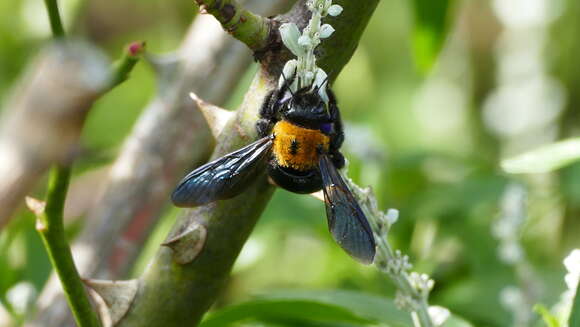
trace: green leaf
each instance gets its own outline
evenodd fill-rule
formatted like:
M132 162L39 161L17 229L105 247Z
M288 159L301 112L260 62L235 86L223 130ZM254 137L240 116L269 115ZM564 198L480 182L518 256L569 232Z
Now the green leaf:
M580 137L554 143L503 161L501 165L506 172L515 174L520 173L543 173L550 172L580 160Z
M292 299L296 300L313 301L317 303L341 307L357 316L370 321L386 323L389 326L412 326L412 322L409 314L398 309L392 300L382 297L354 291L339 290L319 291L298 291L291 290L285 291L272 292L259 298L274 300Z
M371 324L381 324L381 326L398 327L409 327L413 325L408 313L398 310L392 300L386 298L353 291L334 290L330 291L279 291L260 295L254 300L223 309L212 314L199 327L227 327L239 322L260 322L284 326L317 327L346 327L367 326ZM443 326L448 327L470 327L470 324L459 318L451 316Z
M441 327L471 327L472 325L468 322L463 319L456 316L451 316L445 321Z
M545 323L547 327L559 327L560 325L558 320L544 305L540 304L536 304L534 307L534 311L536 311L541 316ZM570 327L572 326L574 325L570 325Z
M569 327L580 327L580 293L579 291L580 287L580 283L578 286L577 284L576 294L574 298L574 300L571 312L569 322Z
M306 321L333 322L338 323L343 322L358 323L364 325L372 322L368 320L358 316L348 310L338 306L308 300L274 299L259 299L228 307L212 314L204 321L200 325L200 327L222 327L231 326L234 322L251 321L276 321L283 320Z
M413 35L413 42L415 61L419 69L424 73L429 71L433 65L442 47L447 35L449 17L453 0L413 0L413 8L415 21Z

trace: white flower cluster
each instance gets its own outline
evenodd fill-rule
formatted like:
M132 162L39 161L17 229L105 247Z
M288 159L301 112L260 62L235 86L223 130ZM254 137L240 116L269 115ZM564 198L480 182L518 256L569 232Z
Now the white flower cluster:
M293 84L290 87L292 91L296 91L305 87L317 88L321 97L328 103L328 97L326 93L326 88L327 74L320 68L316 64L316 58L314 54L314 49L320 44L321 40L329 37L334 32L334 28L328 24L322 24L322 19L328 15L333 16L339 16L343 9L340 5L332 4L332 0L308 0L306 4L312 15L308 24L301 33L295 23L286 23L281 25L279 29L284 45L298 58L287 61L283 70L283 76L280 76L279 87L283 84L286 78L290 78L296 73L296 77Z
M522 227L525 222L527 213L525 202L527 194L525 188L519 184L513 183L508 185L502 200L501 209L501 215L492 226L492 233L500 242L498 253L499 258L506 263L512 265L519 263L525 260L525 255L519 240Z
M428 310L429 315L433 321L434 325L436 326L440 326L444 324L450 316L451 314L449 310L447 308L439 306L430 306Z
M580 249L575 249L564 259L563 263L566 268L568 272L565 277L565 281L568 288L574 295L578 286L580 279Z
M570 254L562 261L567 271L564 279L567 287L567 290L562 293L559 302L554 306L553 311L559 318L562 321L568 321L572 308L578 285L580 281L580 249L575 249L570 252Z
M378 208L375 196L370 188L362 189L345 175L342 176L356 196L371 226L377 246L377 250L374 263L379 270L390 277L398 289L394 303L400 308L412 313L412 317L422 317L413 319L415 326L438 326L444 323L449 316L449 311L440 307L434 308L428 306L428 296L434 285L434 281L427 275L411 271L412 265L409 261L409 257L398 250L393 250L387 240L388 233L393 224L397 222L399 215L399 211L395 209L390 209L385 213Z

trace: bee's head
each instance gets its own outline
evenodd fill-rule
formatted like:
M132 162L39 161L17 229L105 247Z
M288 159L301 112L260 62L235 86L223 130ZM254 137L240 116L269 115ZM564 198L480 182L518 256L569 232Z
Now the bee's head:
M327 106L316 90L312 90L308 87L296 91L298 92L291 94L284 105L284 110L282 110L282 118L291 122L308 128L319 129L322 124L330 122L330 117L328 113Z

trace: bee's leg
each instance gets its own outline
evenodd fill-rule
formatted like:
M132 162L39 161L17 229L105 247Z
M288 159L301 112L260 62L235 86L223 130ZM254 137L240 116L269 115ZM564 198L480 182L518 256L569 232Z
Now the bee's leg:
M295 79L296 71L295 71L290 78L286 79L284 75L284 82L281 87L274 90L267 94L259 112L260 119L258 121L256 125L257 132L260 137L265 137L270 133L274 125L279 119L281 106L280 101L284 96Z
M266 119L262 118L257 121L256 125L256 129L257 133L260 138L265 137L269 135L274 125L273 121Z
M339 169L343 168L345 165L345 159L341 152L337 150L333 151L332 150L329 154L332 161L336 168Z
M278 120L278 106L277 102L278 90L274 90L267 94L261 107L259 113L260 118L257 122L256 127L259 137L264 137L268 135L271 131L274 125Z
M327 92L329 99L329 112L331 120L333 124L333 130L330 135L330 152L337 152L341 146L344 140L344 134L342 122L340 115L339 109L337 105L336 98L333 92L330 88L327 88ZM344 162L344 158L342 161Z

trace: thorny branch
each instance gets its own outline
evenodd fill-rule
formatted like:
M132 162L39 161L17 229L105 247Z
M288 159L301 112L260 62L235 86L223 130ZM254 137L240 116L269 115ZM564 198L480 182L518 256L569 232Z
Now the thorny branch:
M142 221L147 227L158 215L170 189L185 170L185 160L192 161L191 150L202 153L208 149L201 145L210 143L209 135L200 116L191 100L182 93L192 86L182 74L183 66L175 65L178 60L169 65L161 65L160 74L165 81L179 80L177 89L170 83L160 83L160 95L154 101L160 109L147 111L135 128L135 139L129 138L120 157L116 162L102 202L90 217L113 217L91 223L96 225L81 244L83 257L93 262L77 261L93 273L108 274L119 272L119 265L126 266L123 259L112 263L106 259L119 251L122 258L126 256L126 245L119 248L114 244L127 243L111 241L139 216L146 216ZM263 178L239 197L186 211L176 224L167 240L138 282L138 290L125 300L130 306L116 326L181 326L198 322L219 293L240 250L272 193L273 189ZM268 28L276 32L268 36L266 45L253 47L261 61L261 67L239 110L218 139L214 156L229 152L254 139L257 112L267 92L274 88L284 62L289 58L289 53L283 49L276 29ZM333 38L320 47L319 64L332 74L332 81L352 55L360 37L379 0L351 1L336 1L346 12L338 20L331 22L340 37ZM302 28L308 20L309 14L302 0L287 14L267 21L276 27L282 22L293 22ZM205 35L200 32L199 43L181 49L189 55L203 53L216 35ZM228 86L226 77L221 84L213 80L213 75L202 75L198 83L210 89ZM186 67L200 69L205 72L211 66L197 58L196 64ZM177 124L173 129L165 128L150 129L157 120L165 121L165 127ZM229 62L223 58L214 66L235 71L236 66L221 67ZM155 141L157 131L175 131L163 137L161 141ZM198 90L192 89L203 98L215 102L211 97ZM159 156L158 149L166 145L171 149ZM145 180L155 181L159 188L150 188ZM47 307L51 297L43 296L42 303ZM192 115L195 123L195 129L201 134L191 132ZM125 194L129 196L113 199L114 194ZM172 154L177 154L180 159L170 159ZM164 112L176 106L182 109ZM119 223L114 218L119 215L123 216ZM103 244L104 249L89 244ZM192 248L200 252L185 253ZM204 155L198 155L196 160L202 160ZM104 251L102 257L95 251ZM135 181L135 190L130 184ZM153 208L143 208L145 204ZM136 249L129 248L133 254ZM95 240L100 234L100 241Z
M45 203L27 197L27 203L32 211L36 214L37 218L36 228L42 239L52 265L58 275L68 303L78 325L82 327L99 327L100 323L92 307L75 265L65 232L63 218L64 204L67 192L71 171L69 166L59 165L52 169Z
M68 161L75 152L79 136L87 114L94 101L108 89L110 77L108 62L99 51L85 44L70 41L62 42L52 44L44 49L22 78L12 97L6 104L0 125L0 157L2 161L0 165L0 229L8 222L14 211L21 203L25 196L53 163Z
M86 277L116 279L125 277L135 262L144 241L165 207L171 190L185 171L192 165L199 165L207 158L214 144L204 119L188 94L193 91L209 101L220 104L225 101L251 61L250 52L241 44L227 35L210 15L200 15L193 24L176 54L154 58L158 75L158 94L147 106L122 148L110 171L96 205L88 214L88 220L83 232L73 245L73 252L80 274ZM39 300L39 313L34 322L29 322L27 326L67 326L72 324L56 278L52 275ZM288 0L265 1L259 0L250 0L247 5L257 12L271 14L288 6Z
M209 13L217 19L226 31L234 37L248 46L251 50L259 50L265 47L268 43L268 38L271 31L271 25L269 19L256 14L248 10L235 0L194 0L199 6L201 13L205 14Z
M273 189L262 177L241 195L231 200L221 201L186 211L174 226L166 242L167 246L161 247L145 273L139 280L139 291L125 317L119 322L119 326L139 326L150 325L179 326L197 323L213 302L226 281L233 263L271 195ZM257 112L267 92L274 88L283 65L289 55L281 50L280 44L269 44L261 57L261 67L233 121L228 124L219 138L213 157L222 155L252 141L255 137L254 125L257 118ZM340 37L339 41L329 42L321 46L321 65L329 68L335 77L353 53L363 30L377 4L375 0L353 2L344 0L337 3L344 7L344 16L332 23ZM274 18L271 22L290 21L303 28L309 16L304 1L300 1L287 15ZM271 38L269 42L280 42L278 38ZM192 249L199 249L192 253L186 253Z

